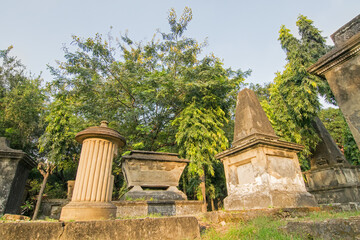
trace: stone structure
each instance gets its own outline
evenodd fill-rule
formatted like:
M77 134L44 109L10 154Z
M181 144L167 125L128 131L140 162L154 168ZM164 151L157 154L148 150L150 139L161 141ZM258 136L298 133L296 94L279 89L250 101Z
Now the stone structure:
M28 176L30 170L36 166L36 164L27 154L20 150L15 150L10 148L6 138L0 136L0 215L5 213L9 213L16 214L20 213L20 207L24 199L24 192L26 183Z
M224 199L224 205L226 210L236 210L275 207L290 207L315 206L317 205L314 197L306 191L297 156L297 152L304 148L300 145L280 140L276 135L254 92L248 89L244 89L238 95L235 118L234 140L233 147L215 156L223 161L227 185L228 196Z
M158 214L171 216L176 215L196 214L202 212L202 201L187 201L186 195L177 188L182 172L189 161L184 159L179 159L178 154L146 151L131 151L129 155L123 156L122 169L130 191L123 196L121 201L114 202L117 207L117 217L132 216L142 216L150 214Z
M360 149L360 15L359 15L335 32L331 37L335 44L335 48L320 59L308 69L309 72L326 78L340 108L348 124L358 146Z
M123 156L122 169L130 191L126 193L125 198L151 200L149 199L158 200L185 200L187 199L186 195L177 188L182 172L189 161L184 159L179 159L178 154L146 151L137 151L133 150L129 155Z
M111 174L113 158L118 153L118 148L125 145L125 139L116 131L107 127L107 121L102 121L100 127L91 127L80 132L76 135L75 139L79 142L83 144L81 152L77 174L71 202L62 209L60 220L95 220L108 219L116 216L116 207L111 202L113 183L114 178Z
M194 215L202 212L202 207L203 203L202 201L188 200L171 200L165 201L167 200L151 201L127 201L121 200L123 201L113 201L112 203L117 206L117 212L116 217L124 217L145 216L151 214L159 214L165 216L171 216Z
M153 240L166 240L200 239L200 230L198 220L194 217L184 217L151 218L99 221L69 222L51 222L41 221L0 223L0 232L1 240L27 239L46 240L112 240L119 239L136 240L140 239Z
M314 195L319 204L348 204L354 202L360 202L360 190L359 192L360 184L360 168L356 166L351 166L347 161L344 156L319 118L316 118L313 123L313 126L320 138L320 141L312 155L311 160L311 169L304 173L307 180L308 191Z

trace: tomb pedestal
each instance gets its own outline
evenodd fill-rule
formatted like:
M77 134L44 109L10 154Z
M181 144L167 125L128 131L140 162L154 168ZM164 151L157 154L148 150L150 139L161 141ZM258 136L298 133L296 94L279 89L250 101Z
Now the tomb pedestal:
M185 200L187 199L186 195L177 188L182 172L189 161L184 159L179 159L178 154L147 151L139 151L133 150L129 155L123 156L122 168L128 187L131 190L123 196L128 199L157 200Z
M254 209L274 207L306 207L317 206L316 202L313 196L307 192L305 186L298 161L297 152L302 150L302 146L282 141L275 138L270 138L267 136L255 135L243 141L239 145L217 155L224 164L228 195L224 201L224 206L226 210L233 210Z
M215 156L222 161L224 165L227 187L228 196L224 199L224 206L226 210L232 210L255 209L273 207L308 207L317 206L316 202L314 197L306 191L298 160L297 153L303 149L301 145L279 140L274 131L254 92L248 89L243 89L238 96L235 117L235 123L233 147Z
M111 203L112 190L114 178L111 174L113 158L118 153L118 147L125 146L125 139L116 131L107 127L107 122L103 120L99 127L91 127L80 132L76 135L75 139L79 142L83 144L77 173L71 202L62 209L60 220L102 220L116 217L116 206Z

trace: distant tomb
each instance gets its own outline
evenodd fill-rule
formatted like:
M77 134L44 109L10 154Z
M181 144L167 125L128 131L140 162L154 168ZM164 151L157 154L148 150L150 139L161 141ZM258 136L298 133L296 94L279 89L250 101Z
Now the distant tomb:
M182 173L189 161L178 157L179 154L171 153L132 150L129 155L123 156L122 161L122 169L127 185L130 190L122 197L122 201L116 201L112 202L117 206L117 217L132 216L138 216L152 214L158 214L171 216L176 215L196 214L202 211L202 201L188 201L186 195L177 188Z
M234 139L232 147L216 156L223 162L225 171L228 195L224 201L225 210L235 210L252 209L274 207L308 207L317 205L314 197L306 191L298 160L297 153L304 148L300 145L280 140L276 135L254 92L248 89L244 89L238 94L235 118Z
M319 204L333 204L348 205L352 203L359 205L360 201L360 190L359 192L360 184L360 168L357 166L351 166L344 156L319 118L316 118L313 123L314 128L321 139L313 153L311 159L311 169L304 173L307 179L308 191L314 195Z
M20 150L15 150L9 147L9 145L5 137L0 137L0 215L7 213L14 214L20 214L20 207L24 199L24 192L26 183L30 170L36 166L36 163L24 152Z

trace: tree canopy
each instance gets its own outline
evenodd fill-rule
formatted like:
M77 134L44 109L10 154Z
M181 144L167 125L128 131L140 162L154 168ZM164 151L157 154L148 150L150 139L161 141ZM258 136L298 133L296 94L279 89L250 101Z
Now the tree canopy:
M11 45L7 50L0 50L0 136L6 137L10 142L12 147L16 149L21 149L29 153L34 157L38 155L37 146L38 139L43 131L43 125L42 116L45 110L45 102L46 98L44 90L41 85L41 81L40 77L34 77L27 73L25 67L18 58L9 55L12 48Z
M128 140L126 150L138 149L139 150L180 152L182 156L191 159L190 167L187 171L192 177L184 177L188 183L194 175L208 174L214 176L212 165L216 153L226 148L228 141L223 130L231 115L231 110L234 106L236 94L248 72L224 68L222 61L212 54L204 55L201 53L206 45L184 35L192 16L191 9L185 8L184 13L178 18L174 9L169 12L170 33L157 32L149 42L137 42L131 39L125 34L116 39L112 36L105 38L98 33L95 37L85 38L74 36L72 45L65 49L65 60L50 68L55 79L47 86L52 100L46 120L46 130L40 140L41 151L48 154L49 160L60 163L63 167L75 165L78 159L79 147L74 141L74 136L79 130L89 126L98 125L101 120L105 119L109 121L109 126L119 131Z

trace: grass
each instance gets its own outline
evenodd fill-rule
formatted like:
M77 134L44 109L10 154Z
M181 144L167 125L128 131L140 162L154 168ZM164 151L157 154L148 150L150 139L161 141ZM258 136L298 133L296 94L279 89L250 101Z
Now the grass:
M262 216L248 221L230 225L229 226L226 232L222 231L218 231L213 228L208 229L202 234L201 239L204 240L223 240L246 239L252 240L261 239L292 240L303 239L302 237L294 235L290 235L280 230L279 228L286 225L289 220L304 221L321 221L327 219L343 218L345 219L356 216L360 216L360 211L338 212L327 212L312 212L302 217L298 217L289 219L285 218L268 217Z
M213 228L206 231L200 239L207 240L223 240L246 239L252 240L255 239L273 239L280 240L291 239L293 240L298 239L302 239L295 236L291 236L278 230L279 227L286 225L286 221L282 219L274 219L270 217L259 217L245 223L241 223L231 226L226 233L221 233L214 230Z

